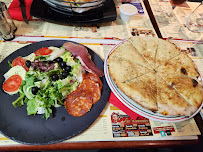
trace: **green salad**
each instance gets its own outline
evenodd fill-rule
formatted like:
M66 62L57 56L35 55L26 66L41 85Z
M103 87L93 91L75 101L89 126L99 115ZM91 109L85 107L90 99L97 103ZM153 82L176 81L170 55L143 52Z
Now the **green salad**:
M27 104L27 114L30 115L43 114L44 118L48 119L53 110L52 111L53 107L59 107L64 105L64 100L68 94L77 89L77 87L82 81L82 76L83 70L79 60L73 57L70 52L63 47L59 48L53 47L49 47L51 53L44 55L42 52L42 55L35 53L33 53L26 57L22 57L23 60L26 60L25 64L30 69L25 73L25 77L20 86L18 90L20 97L12 103L14 107L18 107Z

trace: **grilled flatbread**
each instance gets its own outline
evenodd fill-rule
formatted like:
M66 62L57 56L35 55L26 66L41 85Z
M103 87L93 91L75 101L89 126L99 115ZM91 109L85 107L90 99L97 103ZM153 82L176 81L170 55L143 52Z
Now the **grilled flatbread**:
M158 46L158 39L156 39L149 37L143 37L145 38L139 37L131 37L129 40L133 45L143 56L149 63L154 69L155 65L156 60L155 60L157 48Z
M115 82L119 89L123 92L130 98L136 102L136 103L149 110L153 111L157 111L156 96L156 79L155 72L153 71L142 76L126 82L125 83L123 82L117 81Z
M110 59L108 60L109 68L109 72L113 81L117 82L118 81L123 82L131 80L147 73L152 70L139 65L131 62L130 61L122 60Z
M202 87L197 80L187 77L178 76L174 75L169 75L165 73L162 73L163 78L174 88L175 88L180 95L190 104L196 107L197 108L199 108L203 101L203 89Z
M196 107L190 104L183 98L179 94L176 90L163 79L158 75L157 78L157 98L158 112L164 115L177 116L189 116L193 114L197 109Z
M196 68L194 63L191 58L189 58L187 54L183 53L180 54L176 57L175 57L170 60L169 60L155 70L162 73L168 73L170 75L177 75L191 77L195 79L197 79L199 76L199 74Z
M179 55L181 51L180 50L176 45L169 42L165 40L159 39L158 40L158 46L156 56L156 67L161 66L159 65L164 65L169 60Z
M138 51L129 41L126 41L123 43L114 50L109 57L110 61L112 59L120 60L122 63L122 60L126 60L131 62L142 66L147 68L152 69L152 68L148 62L143 57Z
M190 57L186 54L182 53L178 47L171 43L161 39L155 38L149 38L133 37L126 41L122 44L117 47L110 55L108 60L108 64L109 73L112 79L117 86L122 92L136 103L146 109L150 110L154 112L158 112L164 115L175 116L190 116L195 113L201 105L203 101L203 87L198 80L199 80L200 76L196 67L194 63Z

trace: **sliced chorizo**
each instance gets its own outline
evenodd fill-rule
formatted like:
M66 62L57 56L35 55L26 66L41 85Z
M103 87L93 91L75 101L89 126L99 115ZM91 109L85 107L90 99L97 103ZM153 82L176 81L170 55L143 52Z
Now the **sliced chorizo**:
M73 92L68 95L65 101L65 106L69 114L75 117L79 117L85 115L89 110L90 112L90 110L92 106L92 97L86 92L81 90L77 90Z
M92 105L97 103L100 100L101 96L101 90L103 86L103 85L99 77L95 74L89 73L85 73L83 76L83 80L82 82L75 91L71 92L66 98L65 102L65 106L69 114L73 116L78 117L85 115L91 109Z
M80 84L79 89L81 89L81 90L86 92L90 95L91 95L93 102L93 104L96 104L99 100L101 96L101 92L100 88L99 83L95 83L97 82L90 80L92 79L84 79L82 83Z
M99 86L100 90L101 90L103 86L102 82L98 76L99 75L91 73L87 73L83 75L83 79L89 79L99 84Z

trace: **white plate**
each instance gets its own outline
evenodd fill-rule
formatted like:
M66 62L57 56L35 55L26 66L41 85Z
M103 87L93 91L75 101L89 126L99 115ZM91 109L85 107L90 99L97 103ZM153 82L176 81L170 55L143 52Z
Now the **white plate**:
M201 109L203 105L203 102L197 111L189 117L183 116L167 116L157 113L153 113L153 112L146 109L137 104L131 99L124 94L116 85L111 78L109 74L108 65L108 59L110 54L120 45L124 42L124 41L114 46L114 47L108 54L105 60L104 65L104 69L105 77L109 86L111 90L120 101L127 107L131 110L138 114L150 119L157 120L155 121L170 122L179 122L187 120L195 116Z
M66 2L62 3L61 1L53 0L44 0L45 2L53 7L63 10L65 10L69 12L72 12L73 9L74 12L81 13L86 12L86 11L97 8L97 7L101 7L103 2L105 1L103 0L97 0L90 2L85 2L87 3L82 2L78 2L79 4L83 4L79 7L73 5L71 10L71 5L69 5L74 3L72 2Z

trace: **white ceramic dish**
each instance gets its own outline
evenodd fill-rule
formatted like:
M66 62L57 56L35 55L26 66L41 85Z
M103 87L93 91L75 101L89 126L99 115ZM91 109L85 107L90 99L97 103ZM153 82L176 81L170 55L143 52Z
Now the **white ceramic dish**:
M73 4L69 2L63 2L63 3L59 1L55 0L43 0L48 4L52 6L52 7L59 8L66 11L71 12L73 11L78 13L82 13L92 9L94 9L98 7L101 7L103 2L105 1L103 0L97 0L90 2L85 3L83 4L82 2L80 7L79 7L72 5L72 10L70 4Z
M120 101L127 107L131 110L138 114L139 114L147 118L152 119L157 121L168 122L179 122L187 120L195 116L201 109L203 105L203 102L197 111L189 117L181 116L167 116L157 113L153 113L153 112L146 109L137 104L131 99L124 94L115 84L111 78L109 74L108 65L108 60L109 56L117 47L123 43L122 41L121 43L117 44L108 54L105 60L104 65L104 69L105 77L109 86L111 90Z

